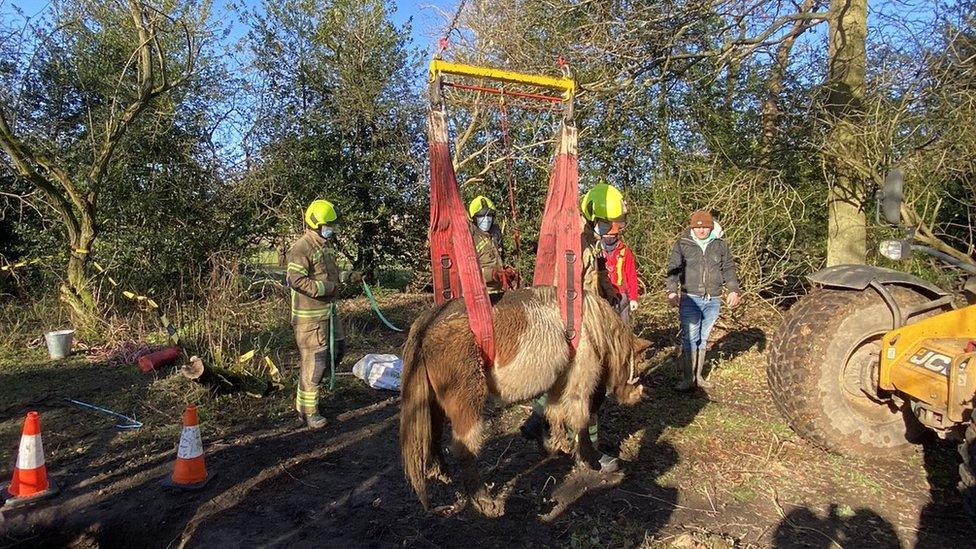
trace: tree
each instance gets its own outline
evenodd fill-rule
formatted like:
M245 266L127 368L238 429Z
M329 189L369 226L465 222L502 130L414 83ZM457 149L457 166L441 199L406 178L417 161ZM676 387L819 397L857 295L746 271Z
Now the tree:
M832 0L830 6L828 49L828 94L826 107L829 132L824 153L824 160L831 178L827 202L828 217L827 266L849 263L864 263L866 256L866 220L864 210L864 177L853 168L862 152L862 145L858 139L862 105L865 93L867 18L867 0Z
M88 268L100 228L99 200L130 142L141 137L132 129L146 118L164 116L173 109L171 94L192 77L200 50L197 40L206 12L206 4L169 2L160 8L133 0L125 2L97 3L74 1L53 4L51 27L39 29L15 51L5 50L5 63L17 66L7 76L0 98L0 149L7 167L23 180L41 192L48 207L54 210L62 223L69 252L66 277L59 291L76 329L90 328L98 308L88 284Z
M279 202L286 233L298 228L304 207L314 198L328 198L337 204L340 212L339 251L372 281L379 265L405 265L427 256L422 246L426 225L426 190L420 185L422 139L420 101L412 82L418 68L415 55L407 47L408 31L392 25L387 16L391 8L385 0L287 1L265 2L263 13L249 13L252 29L248 37L258 78L257 116L247 147L259 179L263 180Z

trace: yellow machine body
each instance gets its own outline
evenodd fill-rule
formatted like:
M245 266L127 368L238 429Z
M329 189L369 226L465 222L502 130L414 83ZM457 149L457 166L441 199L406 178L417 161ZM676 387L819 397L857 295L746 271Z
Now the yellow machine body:
M886 333L882 340L879 376L879 389L898 392L923 405L916 413L924 423L937 427L969 420L976 388L976 353L966 353L967 343L976 340L976 304L942 313Z

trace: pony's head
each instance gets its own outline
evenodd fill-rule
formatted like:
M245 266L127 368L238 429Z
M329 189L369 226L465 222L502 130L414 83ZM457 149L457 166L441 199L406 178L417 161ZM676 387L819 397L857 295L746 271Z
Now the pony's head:
M599 303L596 308L599 313L604 346L603 353L603 376L608 389L613 395L615 400L624 405L633 405L643 397L644 388L639 382L639 375L646 350L651 346L650 342L634 335L630 326L623 322L615 311L603 303Z
M644 387L639 382L640 366L643 361L646 350L650 347L651 342L635 336L628 330L624 335L625 342L621 345L620 354L616 360L611 360L609 365L608 387L617 401L625 405L632 405L637 403L642 397L644 393Z

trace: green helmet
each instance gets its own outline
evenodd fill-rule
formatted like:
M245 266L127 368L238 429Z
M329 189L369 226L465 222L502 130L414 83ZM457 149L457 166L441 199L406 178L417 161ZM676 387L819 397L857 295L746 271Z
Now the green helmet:
M307 226L312 229L318 229L320 226L334 222L338 218L336 210L332 203L323 199L317 199L312 202L306 210L304 218Z
M480 211L485 208L489 210L495 210L495 206L492 201L483 195L480 195L476 197L469 203L468 208L469 217L473 218Z
M623 197L620 191L611 185L604 183L600 183L592 188L583 196L580 207L583 215L589 222L597 219L610 221L622 218L626 212Z

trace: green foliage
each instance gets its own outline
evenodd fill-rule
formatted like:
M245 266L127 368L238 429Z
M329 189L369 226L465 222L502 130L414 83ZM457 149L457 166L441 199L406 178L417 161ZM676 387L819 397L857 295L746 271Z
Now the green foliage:
M420 70L415 55L407 46L408 29L397 28L388 20L389 4L383 0L322 2L295 1L265 2L263 15L253 11L248 17L253 27L248 39L258 73L257 108L254 133L247 146L256 151L255 168L249 176L274 200L280 234L295 234L301 227L302 210L315 198L326 198L338 205L340 252L372 282L379 266L418 266L427 256L424 250L427 190L421 181L423 141L422 112L412 78Z

